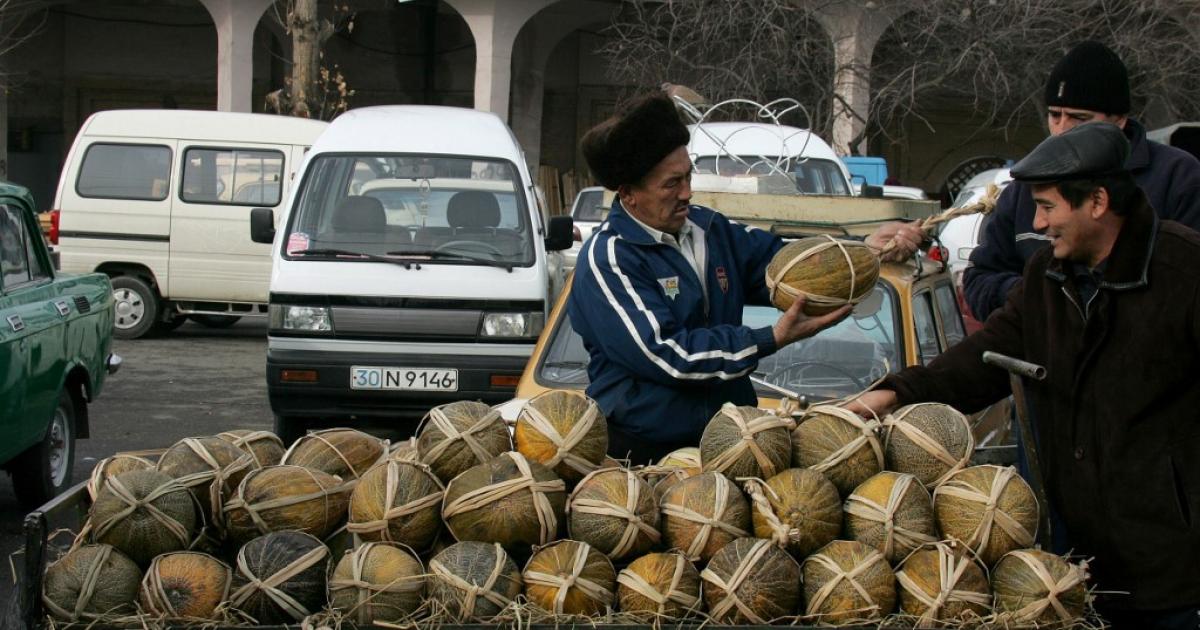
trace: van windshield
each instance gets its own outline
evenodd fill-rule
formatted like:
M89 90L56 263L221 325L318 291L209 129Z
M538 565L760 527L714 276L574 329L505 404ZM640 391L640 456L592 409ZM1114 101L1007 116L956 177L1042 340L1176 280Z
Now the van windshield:
M315 158L310 166L287 232L285 257L354 259L356 253L369 257L418 258L427 263L469 264L485 261L514 266L531 266L534 260L533 233L519 176L513 164L502 160L414 155L328 155Z
M776 156L765 156L759 157L744 155L735 158L729 155L694 157L696 173L726 176L757 175L767 175L773 172L772 166L777 164L779 169L787 173L794 182L798 193L805 194L847 196L852 194L840 168L834 161L816 158L801 158L797 157L782 159Z

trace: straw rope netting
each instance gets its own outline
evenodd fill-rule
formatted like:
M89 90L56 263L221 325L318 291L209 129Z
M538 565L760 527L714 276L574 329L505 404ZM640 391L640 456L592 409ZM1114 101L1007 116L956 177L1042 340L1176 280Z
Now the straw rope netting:
M915 475L927 488L937 487L956 472L968 466L974 450L975 442L968 418L950 406L937 403L919 403L905 406L886 416L882 421L885 457L888 470Z
M790 418L780 417L752 406L739 406L726 402L705 427L700 444L702 468L706 471L720 472L733 479L745 477L768 478L787 468L791 459L791 447L790 432L796 425Z
M416 444L421 462L428 465L444 484L472 466L483 463L511 448L510 437L499 410L475 401L461 401L431 408L425 418L419 431Z
M881 423L874 418L866 419L843 407L831 405L816 405L807 410L792 433L793 449L793 462L795 466L809 468L827 475L844 497L867 479L885 469L885 455L877 433Z
M655 617L676 618L684 617L699 609L700 604L701 582L700 574L692 563L679 551L669 551L664 553L652 553L636 559L620 572L617 576L619 609L624 612L637 612L652 613Z
M991 566L1009 551L1032 547L1035 540L1039 515L1039 508L1034 493L1013 467L979 466L961 470L933 491L935 513L939 529L944 536L960 541L975 552L987 566Z
M719 473L710 472L686 479L673 486L661 499L662 528L667 547L680 549L692 561L708 561L723 546L736 538L749 537L750 519L748 502L732 481Z
M480 540L486 542L498 542L508 547L520 544L544 544L556 539L560 520L565 508L565 483L545 467L532 463L518 452L506 452L490 461L468 470L451 481L447 489L442 509L442 518L457 540ZM519 532L519 527L529 516L521 510L531 510L536 520L536 532ZM470 484L493 478L501 478L496 482L470 488Z
M596 615L612 607L615 601L616 574L609 559L586 543L570 540L559 540L536 550L523 571L526 594L529 601L557 615Z
M710 616L719 623L729 624L748 623L761 625L770 623L772 619L793 615L800 601L801 567L791 556L765 539L741 538L727 545L715 555L701 574L701 578L705 582L704 593Z
M429 568L432 577L429 584L431 597L440 602L452 617L460 621L475 620L486 621L508 608L520 592L522 587L520 571L500 544L466 541L451 546L441 552L430 561ZM490 569L482 581L474 572L479 568L485 555L491 555Z
M989 583L986 574L969 553L955 553L948 544L938 543L918 549L908 556L896 571L901 612L918 617L917 626L922 627L938 622L980 620L990 612L992 601Z
M614 560L634 554L644 553L659 542L661 535L658 529L660 516L652 488L632 471L624 468L610 468L595 471L584 477L567 500L568 530L571 538L585 542Z
M237 556L236 563L238 587L230 594L229 601L231 606L249 613L260 623L266 624L301 620L318 611L324 605L326 580L330 560L328 548L313 536L300 532L279 532L260 537L243 546ZM257 564L267 565L272 562L281 566L266 576L259 576ZM301 578L301 585L288 584L294 578Z
M364 540L397 542L421 551L428 550L436 540L441 527L441 505L444 498L444 487L428 466L419 463L388 460L377 465L362 476L351 494L349 505L349 521L346 527L348 532Z
M877 280L880 268L879 257L863 242L838 240L828 234L789 243L777 253L768 268L766 282L771 302L782 310L786 310L796 298L803 296L805 314L818 315L830 312L844 305L856 305L869 295ZM787 274L802 263L827 251L836 248L841 255L848 275L845 295L826 295L801 289L787 282ZM850 250L860 250L868 255L860 257L872 263L860 270ZM776 267L775 262L790 254L790 259Z
M921 545L936 542L937 538L931 498L924 486L912 475L884 471L861 484L845 502L845 529L849 537L876 548L891 562L897 562Z
M519 415L514 433L517 450L531 460L550 469L566 482L573 483L601 466L606 456L608 437L606 419L595 401L578 392L567 390L551 390L534 397L523 406Z

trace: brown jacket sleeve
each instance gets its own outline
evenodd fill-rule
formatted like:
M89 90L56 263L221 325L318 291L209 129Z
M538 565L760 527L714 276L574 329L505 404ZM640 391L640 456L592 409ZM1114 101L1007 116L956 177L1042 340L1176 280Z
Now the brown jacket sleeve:
M989 317L983 328L937 357L927 366L910 367L888 377L876 388L895 390L900 405L922 402L938 402L948 404L965 413L973 413L1009 395L1010 391L1008 371L982 363L982 353L989 350L1023 360L1022 325L1022 309L1024 305L1024 280L1012 287L1004 306Z

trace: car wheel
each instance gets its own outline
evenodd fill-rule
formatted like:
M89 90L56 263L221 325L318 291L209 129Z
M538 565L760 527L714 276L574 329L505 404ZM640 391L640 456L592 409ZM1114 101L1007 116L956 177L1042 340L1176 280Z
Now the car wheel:
M281 440L285 447L289 447L297 440L305 434L310 426L310 422L298 418L275 415L274 420L274 432Z
M159 301L155 292L141 278L130 275L122 275L112 278L113 294L115 302L114 336L123 339L136 339L147 335L154 329L159 313Z
M76 408L75 400L71 393L63 391L60 396L49 425L42 440L16 458L11 466L14 490L20 504L30 510L42 505L68 488L71 484L75 453Z
M241 318L237 316L207 315L193 315L192 319L198 323L209 328L227 328L238 322Z

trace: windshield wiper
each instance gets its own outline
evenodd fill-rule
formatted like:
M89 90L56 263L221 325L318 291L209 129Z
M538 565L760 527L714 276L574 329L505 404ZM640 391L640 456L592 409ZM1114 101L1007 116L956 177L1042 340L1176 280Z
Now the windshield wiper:
M331 257L335 256L352 257L377 262L381 262L399 265L406 269L410 269L415 265L417 269L420 269L420 265L409 260L399 260L386 256L348 250L332 248L314 248L287 252L288 256L298 256L305 257L309 256L320 257Z
M407 256L417 258L423 257L428 258L453 259L463 260L488 266L506 269L507 272L512 273L515 266L513 263L483 258L463 254L432 250L426 251L399 250L386 252L388 256Z

